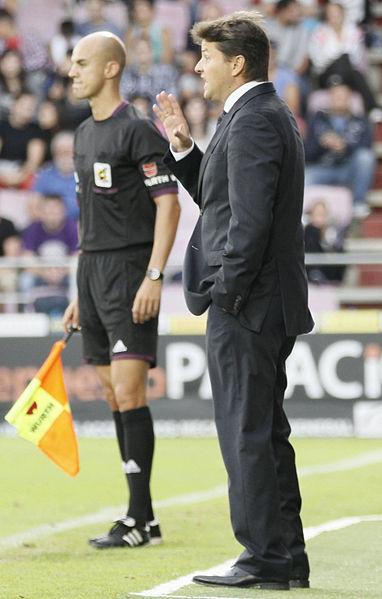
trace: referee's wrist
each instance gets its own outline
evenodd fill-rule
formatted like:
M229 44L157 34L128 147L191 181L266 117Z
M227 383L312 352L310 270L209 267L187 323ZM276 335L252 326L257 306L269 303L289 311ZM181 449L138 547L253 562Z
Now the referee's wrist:
M164 276L162 272L158 269L154 267L146 270L146 277L153 281L160 280L162 280Z

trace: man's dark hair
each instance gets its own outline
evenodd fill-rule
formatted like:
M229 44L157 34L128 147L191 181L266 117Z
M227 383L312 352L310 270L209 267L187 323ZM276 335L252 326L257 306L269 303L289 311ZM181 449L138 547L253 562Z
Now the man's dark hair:
M246 59L245 76L248 80L267 81L268 77L269 49L269 40L263 28L263 16L257 11L239 11L230 15L221 17L215 20L196 23L191 30L193 41L200 46L202 41L215 42L219 49L228 59L242 54Z

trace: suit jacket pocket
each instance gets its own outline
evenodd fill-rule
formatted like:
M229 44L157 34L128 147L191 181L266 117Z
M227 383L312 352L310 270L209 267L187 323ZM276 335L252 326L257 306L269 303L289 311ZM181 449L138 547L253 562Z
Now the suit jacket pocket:
M266 262L253 283L249 294L245 304L239 314L239 319L242 325L254 331L259 332L268 309L272 296L279 294L279 284L276 257L272 257L269 261Z

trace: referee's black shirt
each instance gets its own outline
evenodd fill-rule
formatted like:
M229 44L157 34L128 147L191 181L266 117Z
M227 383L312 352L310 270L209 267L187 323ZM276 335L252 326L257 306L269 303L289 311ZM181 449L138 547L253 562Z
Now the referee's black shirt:
M144 117L131 105L124 101L108 119L96 122L92 116L87 119L76 129L74 152L75 170L80 216L79 247L85 251L97 251L124 248L153 242L156 207L153 198L160 195L178 193L176 180L161 160L168 148L168 143L161 135L151 120Z

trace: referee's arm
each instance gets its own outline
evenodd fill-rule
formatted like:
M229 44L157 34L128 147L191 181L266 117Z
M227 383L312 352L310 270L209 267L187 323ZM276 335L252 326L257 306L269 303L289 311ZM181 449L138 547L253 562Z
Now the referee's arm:
M153 198L157 207L154 231L154 238L151 256L148 264L147 269L155 268L163 272L174 241L180 214L180 206L177 194L169 194L167 193ZM142 323L158 315L159 310L162 286L161 279L153 281L145 277L136 294L132 309L133 321L136 323Z

